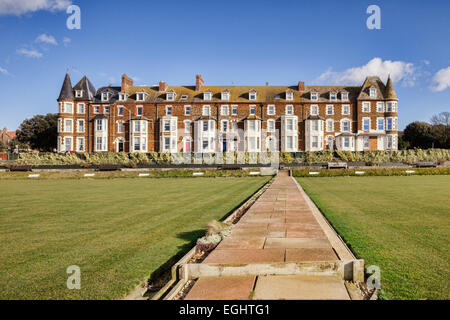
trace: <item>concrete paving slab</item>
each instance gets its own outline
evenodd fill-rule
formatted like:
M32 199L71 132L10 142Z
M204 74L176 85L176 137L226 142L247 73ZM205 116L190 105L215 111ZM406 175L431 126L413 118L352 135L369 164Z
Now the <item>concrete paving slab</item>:
M286 262L299 262L320 261L330 261L339 260L334 251L330 248L287 248L286 251Z
M221 241L217 247L217 249L263 249L266 237L250 237L247 235L238 236L240 235L233 235L228 237Z
M256 277L254 276L248 276L244 277L211 277L199 278L189 292L185 299L186 300L249 300L254 284Z
M285 248L274 248L272 249L216 249L211 252L204 261L204 263L238 264L259 263L284 262L285 256Z
M344 281L334 277L324 276L259 276L256 281L255 291L253 298L255 300L278 300L282 299L291 300L351 300L345 286Z
M310 238L323 239L327 239L326 235L325 234L322 230L309 230L297 231L293 231L287 230L286 237L287 238Z
M328 240L324 239L320 239L290 238L267 238L263 249L276 248L331 248L331 245Z

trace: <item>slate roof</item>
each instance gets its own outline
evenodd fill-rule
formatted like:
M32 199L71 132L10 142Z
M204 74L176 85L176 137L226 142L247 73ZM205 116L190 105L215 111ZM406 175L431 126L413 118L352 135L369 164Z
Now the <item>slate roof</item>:
M96 90L94 86L86 76L85 76L74 86L73 90L75 91L78 90L82 90L82 97L78 98L75 98L75 100L93 100L94 97L96 93Z
M367 77L362 86L361 89L360 93L358 97L358 100L383 100L384 98L385 86L381 79L377 76L370 76L372 77ZM370 88L375 88L376 90L376 97L370 97L369 92Z
M386 84L385 91L385 99L394 100L398 100L396 93L393 86L393 83L390 76L389 76Z
M121 87L117 87L110 86L106 87L99 88L94 96L93 102L96 103L114 103L119 97L119 92L121 91ZM108 100L104 101L103 101L101 97L103 92L107 92L109 93Z
M60 94L57 100L59 101L66 100L73 100L75 99L71 82L70 78L69 73L66 73L64 81L61 89Z
M358 96L360 92L361 88L360 86L306 86L305 90L302 94L303 99L305 103L327 103L346 102L350 103L350 102L355 100ZM330 100L329 92L334 92L338 94L337 96L337 100ZM319 94L318 100L311 100L311 93L315 92ZM348 100L341 100L341 93L343 92L348 93Z

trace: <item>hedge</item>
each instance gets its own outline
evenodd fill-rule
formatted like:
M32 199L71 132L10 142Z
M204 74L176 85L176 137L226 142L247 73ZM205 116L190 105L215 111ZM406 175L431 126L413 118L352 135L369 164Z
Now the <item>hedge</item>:
M381 168L379 169L366 169L362 170L344 169L322 170L308 170L304 169L300 170L293 170L291 174L295 177L325 177L348 176L399 176L422 175L450 175L450 168L416 168L412 169L390 168ZM359 174L355 173L359 171Z
M269 164L273 158L277 159L280 163L293 164L301 164L308 165L318 163L324 163L332 161L359 162L365 163L371 165L377 165L383 163L402 163L411 164L421 161L433 161L437 162L450 160L450 149L429 149L427 150L415 149L413 150L389 151L370 151L360 152L338 151L328 151L288 153L217 153L201 155L187 155L188 159L193 163L202 164L214 164L216 159L222 159L223 162L238 162L248 164ZM175 154L151 152L153 153L106 153L72 154L39 153L33 154L20 154L18 159L13 162L18 164L37 165L76 165L89 166L103 164L115 164L133 167L140 165L173 164L182 163L183 153Z

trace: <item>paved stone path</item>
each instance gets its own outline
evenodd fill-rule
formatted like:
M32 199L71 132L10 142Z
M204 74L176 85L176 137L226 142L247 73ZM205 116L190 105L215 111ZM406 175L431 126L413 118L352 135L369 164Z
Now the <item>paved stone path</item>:
M327 236L306 202L304 196L293 179L281 171L272 184L245 214L232 230L231 236L223 240L208 256L202 263L235 265L253 263L275 263L329 261L339 260ZM186 299L200 300L215 299L300 299L350 299L343 280L332 276L244 276L240 277L200 277L188 294Z

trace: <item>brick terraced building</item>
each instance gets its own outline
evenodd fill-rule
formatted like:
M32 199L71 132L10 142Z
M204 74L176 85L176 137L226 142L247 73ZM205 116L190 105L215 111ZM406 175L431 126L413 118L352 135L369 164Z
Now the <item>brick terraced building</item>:
M238 151L252 152L271 151L292 152L330 149L356 151L373 150L397 150L398 126L398 101L390 76L385 85L379 77L367 77L361 86L306 86L303 81L294 86L206 86L200 74L196 76L195 86L171 86L161 81L158 86L133 86L133 80L123 74L121 87L108 86L96 89L85 75L74 87L67 73L58 100L58 152L93 152L227 152Z

